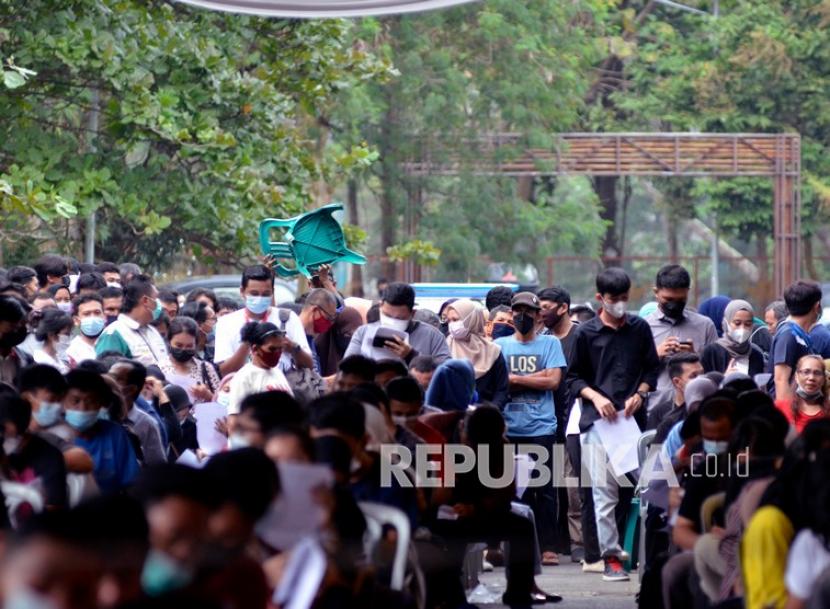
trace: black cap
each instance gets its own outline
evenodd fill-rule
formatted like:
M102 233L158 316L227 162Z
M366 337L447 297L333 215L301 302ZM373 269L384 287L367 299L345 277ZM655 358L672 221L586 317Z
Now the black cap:
M518 306L524 306L539 310L541 309L539 298L531 292L519 292L512 298L511 307L514 308Z
M177 385L169 384L164 387L165 394L167 395L173 407L174 411L179 411L186 408L188 409L192 407L191 401L185 389Z

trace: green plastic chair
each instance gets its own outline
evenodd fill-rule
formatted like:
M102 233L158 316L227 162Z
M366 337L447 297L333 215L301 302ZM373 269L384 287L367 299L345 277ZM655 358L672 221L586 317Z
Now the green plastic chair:
M332 214L343 209L342 203L334 203L290 219L264 219L259 226L259 239L262 252L279 260L294 260L294 267L289 267L278 261L274 266L276 273L282 277L293 277L302 274L310 278L314 270L321 266L340 261L356 264L366 264L366 257L347 248L342 228ZM287 229L286 242L271 241L270 231L275 228Z

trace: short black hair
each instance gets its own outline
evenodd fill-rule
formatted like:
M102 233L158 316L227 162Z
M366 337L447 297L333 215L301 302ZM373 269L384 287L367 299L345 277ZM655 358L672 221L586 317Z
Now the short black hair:
M415 403L423 404L424 398L424 394L422 388L414 378L408 377L394 378L387 384L385 390L389 399L408 404Z
M104 404L109 400L112 393L109 386L100 375L92 371L83 369L76 368L69 371L65 376L67 386L67 390L74 389L93 394L98 399L99 403Z
M27 316L27 311L20 299L14 296L8 295L0 295L0 321L7 321L16 323L23 319Z
M243 270L241 280L241 287L244 291L250 280L261 281L268 281L273 286L275 277L273 271L268 267L261 264L249 266Z
M711 421L719 420L723 418L727 418L733 422L736 405L735 400L731 398L731 394L720 391L704 399L699 408L699 415L701 419L705 419Z
M28 391L35 391L44 389L58 396L64 396L67 390L67 385L66 381L59 371L51 366L43 364L37 364L27 367L22 370L17 380L18 388L21 394Z
M80 306L89 302L96 302L102 306L103 306L103 300L101 296L97 293L86 293L88 294L79 295L75 297L72 301L73 311L77 314Z
M24 299L28 298L28 293L26 288L22 284L14 282L10 282L3 280L0 283L0 293L6 293L10 291Z
M241 304L237 299L228 297L219 297L216 302L218 303L216 313L224 309L235 311L241 309Z
M820 287L816 282L800 280L790 285L784 292L784 300L790 315L799 316L806 315L822 298L822 292Z
M25 284L29 282L32 278L37 276L35 269L27 266L13 266L7 270L7 280L12 283Z
M553 286L553 287L542 289L538 291L537 296L540 301L544 300L561 304L565 304L570 308L571 300L571 296L567 289L561 286Z
M696 353L682 352L671 356L667 362L667 369L669 377L670 378L680 377L683 373L683 365L699 363L701 361L700 356Z
M139 304L141 298L150 296L153 291L153 284L150 277L142 274L138 274L131 279L124 288L124 297L121 309L122 313L128 313L135 309Z
M482 445L497 445L502 443L505 429L505 421L499 409L492 405L481 405L466 416L465 427L468 442L471 446Z
M411 310L415 307L415 292L410 284L399 282L395 282L389 284L384 291L383 298L383 302L395 306L405 306Z
M189 292L186 297L186 302L188 303L196 301L199 297L204 296L208 297L211 301L211 306L215 311L218 307L218 299L215 291L209 288L197 287Z
M220 502L234 504L253 524L265 514L272 502L280 492L280 478L275 464L261 451L255 448L242 448L213 455L204 468L205 473L220 492Z
M39 341L45 341L49 335L58 334L63 330L69 328L71 329L74 325L71 315L58 309L49 307L42 311L42 316L35 331L35 338Z
M122 288L114 286L108 286L98 291L102 299L122 298L124 295L124 291Z
M76 291L85 290L99 290L107 287L106 281L102 273L96 272L82 273L78 278L76 286Z
M119 272L121 280L122 285L125 287L128 282L128 277L130 276L134 277L142 273L141 269L136 263L126 262L119 265Z
M25 433L29 426L32 412L30 403L26 400L18 396L10 395L0 396L0 425L10 422L14 424L19 434Z
M380 303L374 302L369 308L366 313L366 324L373 323L379 321L380 317Z
M777 457L783 455L785 451L785 440L788 428L782 433L781 427L766 417L752 415L739 422L734 431L730 443L730 454L736 454L748 448L750 456L754 458L765 457Z
M243 342L247 342L253 346L260 346L264 344L266 340L272 336L283 336L284 332L278 328L275 324L268 322L251 321L245 324L240 331L240 337Z
M170 497L183 497L211 508L217 505L217 487L211 483L210 478L203 469L198 469L175 463L166 463L145 467L140 473L132 490L131 494L137 498L146 506L150 506L160 502Z
M310 460L314 462L316 454L315 444L307 430L303 427L296 425L284 425L272 429L267 435L266 442L274 438L286 436L291 436L297 439L301 446L303 451Z
M60 284L54 284L46 288L46 292L51 296L49 297L56 298L57 292L61 290L65 290L69 293L71 298L71 293L70 289L68 285Z
M310 424L317 429L332 429L359 440L365 437L365 413L363 405L346 392L336 392L314 400L309 406L310 418Z
M48 284L47 277L62 277L68 274L68 267L67 260L61 256L52 254L48 254L41 257L34 265L35 270L40 284L43 288Z
M140 362L123 357L114 361L113 365L125 365L129 367L129 371L126 378L127 384L137 387L140 392L143 388L148 374L147 367Z
M115 263L106 261L102 261L97 264L95 268L97 272L102 274L107 273L120 273L119 267Z
M240 413L245 412L259 424L263 433L267 434L276 427L287 425L304 425L306 415L298 402L288 393L281 391L267 391L246 396L242 401L240 407Z
M377 365L374 360L361 355L352 355L343 359L338 366L338 371L342 374L346 374L356 376L366 382L373 382L375 377Z
M412 359L409 368L411 372L412 370L423 373L433 372L439 367L439 362L437 358L431 355L425 355L421 354Z
M386 413L389 407L389 400L388 396L384 390L374 383L362 383L353 389L349 394L351 397L359 402L369 404Z
M512 305L500 305L502 304L496 306L491 309L489 309L489 313L488 317L489 321L493 321L496 317L498 313L512 313Z
M393 372L398 377L407 377L409 372L405 364L400 359L384 359L376 362L375 372L375 376L388 372Z
M179 295L176 291L170 290L160 290L158 294L158 299L165 303L175 303L178 307L179 303L178 299Z
M570 315L575 316L577 320L581 323L587 321L596 317L596 312L592 308L585 304L578 304L580 305L575 305L570 308Z
M512 305L513 291L509 286L495 286L488 291L485 297L485 306L488 311L492 311L495 307L502 305L509 307Z
M628 292L631 287L631 281L629 276L622 268L616 267L609 267L600 272L596 278L596 284L597 292L602 295L607 294L613 296L617 296Z
M670 264L664 266L658 270L655 281L655 287L659 289L661 288L674 289L688 289L691 285L691 278L688 272L683 266L676 264Z
M188 301L179 310L179 316L190 318L198 324L204 323L208 319L207 306L204 302Z

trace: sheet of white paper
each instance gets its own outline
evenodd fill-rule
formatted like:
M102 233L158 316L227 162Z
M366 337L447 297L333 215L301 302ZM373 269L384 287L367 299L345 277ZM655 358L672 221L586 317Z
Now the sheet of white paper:
M382 326L372 326L367 328L362 347L362 355L375 360L392 359L397 359L398 357L395 353L387 349L374 347L372 343L378 330ZM384 328L384 331L399 336L405 343L409 344L409 333L398 331L391 328Z
M176 462L183 465L197 469L201 469L206 464L208 460L207 458L202 461L201 462L194 451L187 449L179 457Z
M528 454L524 453L519 453L514 455L514 477L516 484L516 497L521 499L528 486L530 478L531 472L534 466L534 462Z
M579 423L581 416L581 398L577 398L573 404L568 418L566 430L566 436L575 435L580 435Z
M317 464L282 463L278 466L282 491L263 518L256 525L256 534L269 545L280 550L288 550L305 537L309 535L316 535L324 521L325 514L314 496L317 488L331 488L334 479L330 468Z
M198 404L194 406L194 416L197 426L197 439L200 449L208 455L216 454L224 450L227 445L228 440L226 436L216 431L215 426L216 421L221 418L227 416L227 408L221 404L213 402Z
M637 446L641 432L638 425L633 417L626 417L620 412L613 423L605 419L598 419L594 424L607 455L614 474L620 476L637 469L639 465L638 461Z

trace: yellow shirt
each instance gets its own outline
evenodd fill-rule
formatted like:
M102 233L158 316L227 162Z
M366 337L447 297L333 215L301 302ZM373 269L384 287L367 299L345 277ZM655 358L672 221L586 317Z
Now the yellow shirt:
M789 549L795 534L792 524L782 511L772 506L764 506L757 511L750 521L741 541L741 563L745 592L745 609L783 609L787 603L788 595L785 583L785 574Z

